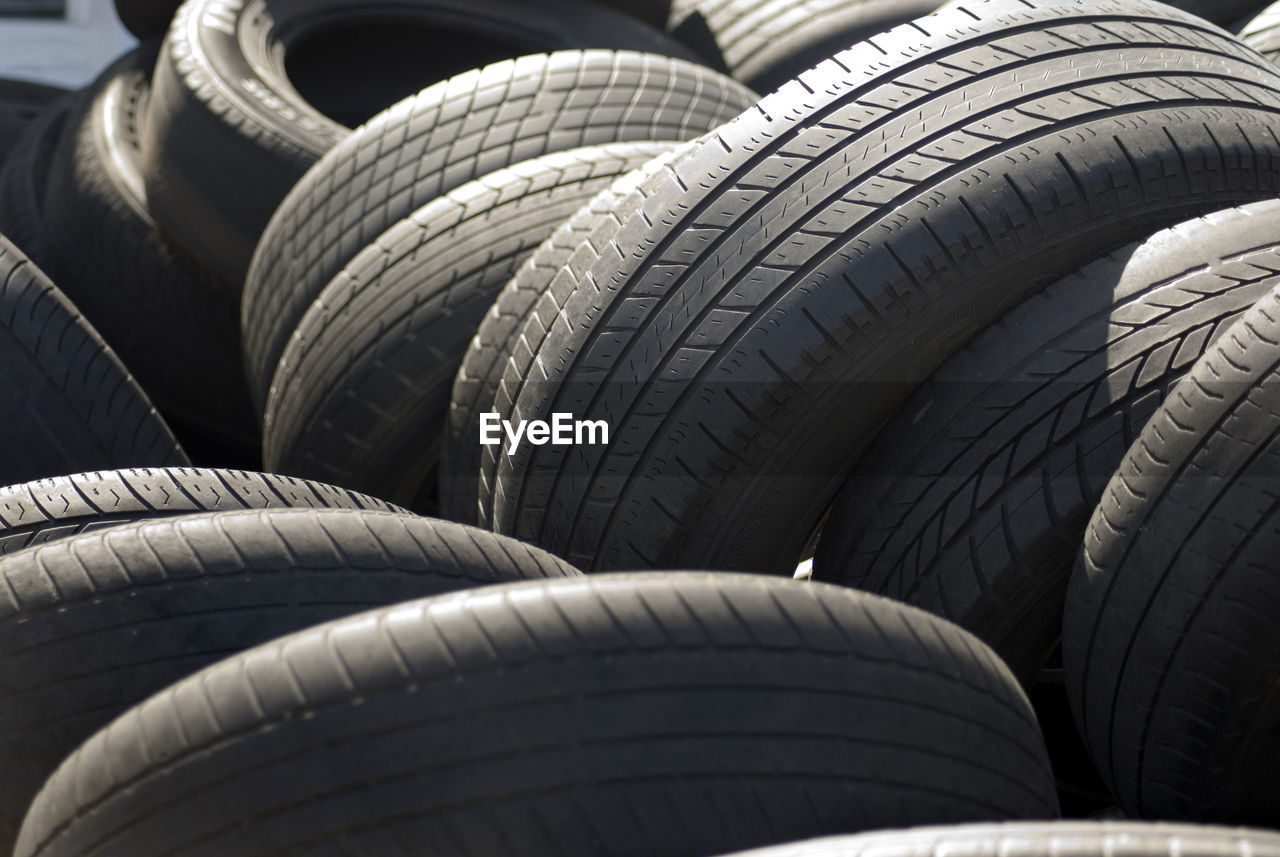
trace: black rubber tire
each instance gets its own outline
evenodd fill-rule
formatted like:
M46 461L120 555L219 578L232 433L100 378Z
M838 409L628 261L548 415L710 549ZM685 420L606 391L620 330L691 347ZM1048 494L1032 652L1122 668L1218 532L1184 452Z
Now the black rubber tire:
M1127 857L1275 857L1280 854L1280 835L1265 830L1131 822L1088 822L1068 821L1043 823L982 824L879 832L821 839L746 852L732 857L929 857L940 857L957 853L998 854L1005 857Z
M238 305L216 287L213 274L179 260L163 245L148 211L138 146L137 121L145 107L157 46L154 42L124 55L79 97L52 163L44 204L48 272L136 374L141 384L184 441L189 427L200 436L224 439L235 445L254 447L259 442L258 422L247 391L240 351Z
M572 263L579 248L594 246L597 238L607 236L618 227L617 213L630 211L642 201L637 188L649 176L662 169L695 141L670 151L618 179L558 227L521 266L499 294L481 322L458 369L451 392L448 429L441 458L440 495L443 517L489 529L490 507L479 507L479 479L490 483L497 469L498 450L478 443L482 415L499 411L498 399L508 402L518 394L519 380L538 343L524 341L520 336L532 314L541 313L544 321L559 312L558 300L571 291L581 270Z
M641 186L647 200L603 246L549 331L526 326L526 341L543 341L508 421L537 420L558 412L611 425L611 445L520 447L499 463L494 528L540 545L585 569L691 567L793 573L835 494L878 429L946 358L1023 298L1113 248L1195 215L1274 196L1280 186L1280 140L1273 132L1280 105L1280 72L1217 27L1147 0L1106 0L1080 5L1028 0L1018 13L962 6L873 38L766 98L699 149ZM1134 51L1155 51L1170 62L1138 71L1130 61ZM1031 51L1026 61L1007 52L1014 41Z
M713 67L729 74L759 92L769 92L821 62L863 40L930 13L940 5L941 0L673 0L668 31L698 53Z
M30 124L14 145L0 170L0 231L32 261L39 266L48 261L43 217L43 202L53 155L59 143L74 96L68 95L57 100Z
M7 240L0 236L0 367L0 459L0 484L14 484L62 474L119 467L185 465L189 463L174 436L125 367L59 289Z
M485 176L439 197L387 231L351 261L319 295L298 326L280 360L264 414L264 452L268 470L327 480L380 496L427 514L438 510L438 468L452 385L462 358L488 308L522 263L557 226L613 181L673 147L673 143L617 143L550 154Z
M275 509L192 515L125 525L22 551L0 560L0 715L0 755L6 775L0 779L0 848L12 845L23 812L42 782L79 744L131 706L207 666L250 647L317 624L379 606L485 584L579 574L547 554L479 530L394 513L333 509ZM220 708L228 700L216 694L209 701ZM202 728L189 721L190 735Z
M884 427L838 497L825 523L814 563L814 579L860 588L910 603L958 623L990 644L1025 684L1031 683L1060 639L1065 591L1089 518L1128 449L1167 393L1217 337L1280 282L1280 202L1263 202L1182 224L1107 256L1029 299L950 358Z
M695 857L833 832L980 819L1053 817L1056 806L1040 733L1025 698L999 659L969 634L919 611L851 590L743 575L650 573L493 587L373 612L282 640L224 662L155 697L94 737L51 778L26 820L15 857L68 857L109 836L93 854L148 857L173 849L188 856L329 853L339 842L348 854L534 857L595 854ZM180 731L210 699L216 700L220 725Z
M374 498L325 484L269 474L242 471L193 468L142 468L125 470L89 472L0 488L0 556L85 532L147 520L206 512L285 508L329 508L406 513L402 509Z
M125 28L141 41L145 41L163 37L169 28L174 17L183 0L113 0L118 18Z
M672 0L599 0L607 5L624 12L657 28L661 29L665 28L670 16Z
M1214 23L1225 26L1245 17L1257 13L1265 4L1267 0L1165 0L1169 5L1199 16Z
M720 74L688 61L627 52L568 51L501 63L456 77L401 103L366 124L307 173L280 206L263 235L246 281L242 307L245 359L254 401L262 408L279 359L290 336L315 298L356 255L392 226L432 200L462 184L509 165L570 148L613 142L690 139L727 121L755 102L756 95Z
M4 163L13 148L29 127L57 102L68 94L67 90L58 87L17 80L0 79L0 164Z
M1275 559L1280 546L1280 296L1274 289L1207 352L1151 419L1112 480L1090 523L1068 594L1063 633L1064 670L1076 715L1095 761L1128 813L1149 817L1272 825L1280 815L1280 786L1273 774L1280 761L1280 631L1274 609L1280 598Z
M1269 6L1258 15L1250 20L1240 31L1239 37L1243 42L1256 50L1274 64L1280 57L1280 1Z
M586 0L384 0L253 0L231 4L218 0L187 0L176 14L157 65L143 140L148 197L153 215L171 237L217 270L237 298L257 240L278 204L311 165L349 133L345 125L355 125L433 82L498 59L561 49L616 48L689 55L682 45L627 15ZM438 47L422 51L424 37Z

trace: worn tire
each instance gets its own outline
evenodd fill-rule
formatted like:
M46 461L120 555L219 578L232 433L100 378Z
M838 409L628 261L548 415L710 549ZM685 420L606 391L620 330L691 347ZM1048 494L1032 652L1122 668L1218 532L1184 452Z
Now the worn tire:
M0 484L14 484L62 474L118 467L184 465L189 463L173 435L117 356L51 281L5 238L0 237L0 367L0 414Z
M1239 37L1243 42L1256 50L1275 64L1280 57L1280 1L1269 6L1257 16L1251 19L1240 31Z
M66 90L58 87L18 80L0 79L0 164L4 163L13 148L29 127L62 98L68 94Z
M684 46L624 14L585 0L370 0L356 4L340 0L189 0L178 10L157 66L143 139L148 198L155 218L172 238L219 271L232 294L238 297L256 241L279 203L309 167L359 123L431 83L494 60L540 52L591 47L618 48L686 55ZM421 51L422 38L432 37L439 50Z
M770 92L811 67L858 42L935 11L941 0L674 0L668 25L671 33L701 55L712 67L722 70L759 92Z
M1016 11L958 7L866 41L779 90L640 188L646 200L602 246L549 330L526 325L525 341L542 341L508 421L545 419L557 411L613 426L611 445L521 447L499 463L493 499L495 529L541 545L585 569L688 567L792 572L850 470L880 427L948 356L1035 290L1107 251L1167 225L1214 210L1275 196L1280 184L1280 139L1272 132L1280 106L1280 72L1218 28L1159 4L1135 0L1074 4L1029 0ZM1139 72L1130 61L1134 51L1155 51L1170 62ZM1080 69L1080 38L1092 45L1088 72ZM1025 61L1007 52L1014 42L1029 48Z
M0 754L6 775L0 780L0 844L11 845L24 810L45 778L84 740L131 706L208 665L262 642L367 609L477 585L578 574L546 553L480 531L406 515L345 509L273 509L193 515L121 526L22 551L0 560L0 694Z
M919 611L850 590L742 575L648 573L488 588L372 612L270 644L214 667L153 698L92 739L51 778L28 816L15 857L85 854L151 856L172 848L190 857L231 853L252 857L270 852L405 855L429 853L515 857L585 854L693 857L838 831L979 819L1053 817L1057 808L1039 731L1025 698L999 659L969 634ZM209 697L218 701L219 725L184 735L178 730Z
M142 41L163 37L169 28L182 0L114 0L114 4L119 20L128 31Z
M478 443L482 414L500 412L499 399L508 402L518 395L520 379L539 342L523 340L521 334L531 315L541 313L544 323L560 309L556 301L571 291L581 270L574 264L575 258L591 255L579 249L599 246L597 239L616 230L618 213L630 211L642 201L637 189L646 178L660 170L688 146L698 145L694 141L663 154L643 166L621 177L562 223L525 261L495 299L468 346L454 380L450 398L448 430L441 460L440 493L442 514L449 519L489 528L491 508L479 506L480 480L491 483L501 452Z
M145 108L157 46L153 43L128 53L109 68L79 97L51 167L44 207L48 271L135 374L156 405L184 439L188 431L247 447L257 446L260 430L247 392L240 352L238 305L217 288L212 273L177 258L162 242L148 210L138 145L138 119Z
M38 266L48 261L44 223L43 202L53 155L58 146L74 97L68 94L57 100L29 125L14 145L0 170L0 232Z
M329 508L400 512L405 511L375 498L320 483L269 474L196 468L142 468L125 470L89 472L0 488L0 556L85 532L153 519L208 512L285 508Z
M1127 811L1145 817L1272 825L1280 815L1280 785L1272 774L1280 762L1280 627L1274 619L1280 591L1275 562L1280 540L1280 291L1272 290L1199 360L1146 426L1106 490L1090 524L1068 594L1063 633L1064 670L1076 715L1096 763Z
M1064 822L1050 823L979 825L922 828L821 839L741 853L732 857L908 857L938 857L958 853L998 854L1002 857L1214 857L1280 857L1280 835L1263 830L1126 822Z
M753 93L714 71L683 60L627 52L569 51L505 62L458 76L401 103L370 121L307 173L280 206L263 235L246 282L242 306L245 360L255 401L262 407L284 346L313 301L352 259L392 226L432 200L467 182L499 169L552 152L611 142L690 139L727 121L756 100Z
M1280 202L1264 202L1182 224L1104 257L1026 301L946 362L885 426L840 493L825 523L814 563L814 578L864 589L914 604L958 623L990 644L1025 684L1031 682L1059 640L1066 587L1088 520L1128 449L1170 389L1223 331L1280 282L1280 243L1273 224L1280 218Z
M281 356L264 414L264 450L267 469L329 480L428 512L438 510L438 469L451 389L458 366L487 310L521 264L556 227L617 178L671 148L671 143L616 143L546 155L485 176L439 197L390 229L352 260L316 298Z

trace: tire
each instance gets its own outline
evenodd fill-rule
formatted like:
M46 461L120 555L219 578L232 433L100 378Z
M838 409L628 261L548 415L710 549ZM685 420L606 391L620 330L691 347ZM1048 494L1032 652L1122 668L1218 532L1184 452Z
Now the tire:
M828 838L741 853L735 857L929 857L941 857L957 848L967 853L993 853L1008 857L1041 857L1047 853L1060 857L1247 857L1280 855L1280 836L1269 831L1168 824L1149 824L1129 822L1065 822L1049 823L978 825L924 828Z
M439 197L387 231L346 266L310 306L281 357L264 415L265 459L270 470L306 476L322 474L335 483L363 490L427 513L438 510L438 468L451 388L460 362L487 309L521 264L556 227L614 180L672 147L670 143L618 143L551 154L493 173Z
M738 575L654 573L497 587L372 612L264 646L193 677L135 709L87 743L47 784L26 821L15 857L73 855L116 830L99 854L264 855L274 849L317 855L338 842L350 854L564 855L706 855L836 831L933 822L1054 816L1056 807L1039 732L1026 701L1003 665L976 639L923 613L850 590ZM184 738L175 727L205 693L219 701L220 725ZM290 670L306 684L288 692Z
M162 243L146 206L136 122L145 105L157 49L154 43L129 53L114 64L80 97L54 159L44 205L45 230L49 252L48 271L129 366L160 410L185 440L189 432L246 447L258 445L259 427L248 395L240 353L238 305L219 291L212 273L180 262Z
M759 92L770 92L815 65L865 39L935 11L942 0L795 0L674 0L668 25L670 33L701 55L714 68L726 72Z
M115 354L51 281L5 238L0 237L0 367L0 414L0 484L14 484L74 472L122 467L185 465L189 463L174 436Z
M537 315L544 331L560 308L555 301L574 285L577 268L572 264L575 252L617 228L617 212L629 212L642 201L637 188L648 177L663 168L694 142L673 150L622 176L561 225L525 261L495 299L470 342L454 380L449 407L449 427L441 460L440 490L442 513L448 519L489 528L491 507L479 505L479 481L491 482L497 468L498 452L478 442L482 414L499 412L498 400L510 401L518 392L519 379L540 339L527 340L520 337L531 317Z
M1225 26L1243 17L1255 14L1266 4L1267 0L1168 0L1169 5L1201 17L1214 23Z
M1256 50L1274 64L1280 57L1280 2L1272 4L1245 25L1238 36L1243 42Z
M247 278L242 306L245 361L255 401L261 408L285 345L312 302L353 258L387 230L425 204L468 181L519 162L571 148L614 142L690 139L727 121L754 102L756 95L714 71L680 60L626 52L570 51L496 64L437 85L379 115L329 154L288 195L266 229Z
M684 47L629 16L584 0L410 0L375 0L354 4L347 0L256 0L228 3L221 0L187 0L177 13L157 66L142 145L151 212L173 239L219 271L231 293L238 298L253 249L272 212L306 170L354 126L431 83L498 59L553 50L598 47L686 54ZM420 50L424 37L441 47L428 53Z
M1112 0L1077 6L1029 0L1017 14L963 6L876 37L765 99L693 153L641 186L646 202L601 247L535 356L508 421L544 420L559 412L611 426L610 445L518 447L502 457L495 482L504 488L493 501L495 529L540 545L587 570L688 567L793 573L835 494L878 429L947 357L1032 292L1106 252L1160 228L1214 210L1275 196L1280 180L1280 141L1273 136L1280 72L1217 28L1158 4ZM1172 57L1167 70L1134 71L1130 52L1150 49ZM1014 60L995 42L1014 37L1035 41L1034 59ZM1079 72L1079 36L1097 47L1088 72ZM911 75L908 89L885 89L898 75ZM894 142L868 147L868 133ZM954 69L973 58L973 73Z
M67 91L61 88L23 81L0 79L0 164L5 161L15 145L29 127L60 99L67 95Z
M1064 669L1076 715L1095 761L1127 811L1145 817L1272 825L1280 814L1280 787L1269 773L1280 760L1280 635L1271 606L1280 598L1274 559L1280 543L1275 497L1280 485L1280 296L1274 289L1207 352L1151 419L1109 485L1090 523L1068 594L1063 635Z
M324 484L268 474L195 468L141 468L126 470L90 472L0 488L0 557L92 530L157 519L206 512L286 508L332 508L406 513L401 509L371 497Z
M193 515L122 526L27 550L0 560L0 660L6 665L0 683L0 753L6 773L0 785L0 843L12 845L23 812L45 778L83 741L134 704L216 661L271 639L363 610L486 583L575 575L575 570L539 551L477 530L393 513L330 509L275 509Z
M0 172L0 231L32 261L38 265L48 261L43 218L43 200L53 154L58 145L73 98L68 95L57 100L27 127L9 153Z
M1088 520L1129 447L1166 394L1220 334L1280 282L1280 243L1273 232L1280 202L1265 202L1184 223L1104 257L1023 303L946 362L881 431L839 495L824 526L814 563L814 579L860 588L910 603L962 625L991 645L1025 684L1032 682L1060 639L1065 591Z
M161 38L166 34L183 0L115 0L114 4L119 20L128 31L142 41Z

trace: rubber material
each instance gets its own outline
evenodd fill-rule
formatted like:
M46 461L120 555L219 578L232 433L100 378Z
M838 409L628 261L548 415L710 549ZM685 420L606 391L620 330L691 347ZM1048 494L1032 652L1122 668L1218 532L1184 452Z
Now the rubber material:
M1278 71L1217 28L1158 4L1105 0L1077 5L1029 0L1017 12L958 7L860 44L763 100L695 152L642 186L646 201L604 245L549 331L526 326L526 341L542 340L509 422L544 420L557 411L612 425L612 444L520 447L500 463L493 503L495 529L543 546L585 569L692 567L793 573L836 492L877 430L949 355L1031 293L1110 249L1195 215L1276 195L1280 180ZM1159 54L1161 67L1132 65L1134 51Z
M1280 2L1272 4L1246 24L1240 32L1239 37L1243 42L1256 50L1274 64L1280 57Z
M1004 857L1216 857L1280 857L1280 835L1265 830L1131 822L1066 822L1053 823L970 825L881 832L823 839L742 853L735 857L920 857L942 857L947 854L964 853L1000 854Z
M30 259L38 265L47 261L48 256L43 218L43 202L53 154L57 147L74 97L68 94L57 100L29 125L14 145L0 170L0 231Z
M332 508L400 512L405 511L375 498L320 483L269 474L195 468L142 468L125 470L89 472L0 488L0 555L5 555L83 532L159 518L210 512L283 508Z
M1184 10L1220 25L1227 25L1241 18L1258 12L1265 4L1267 0L1168 0L1169 5Z
M1280 815L1280 785L1271 773L1280 762L1280 631L1273 606L1280 602L1280 584L1274 571L1280 534L1280 294L1273 289L1199 360L1146 426L1109 485L1091 521L1068 594L1063 637L1064 670L1076 715L1095 761L1127 811L1149 817L1271 825Z
M686 61L629 52L569 51L500 63L455 77L393 107L368 123L307 173L280 206L263 235L247 279L242 306L245 358L252 393L261 408L287 340L314 299L356 255L392 226L432 200L465 183L512 164L570 148L614 142L688 139L720 125L756 101L756 95L720 74Z
M442 514L449 519L490 528L490 505L479 506L479 479L491 484L502 450L479 444L482 414L500 412L498 401L509 402L518 394L520 378L538 343L520 337L531 314L540 313L543 325L560 310L556 300L571 290L581 269L574 264L575 254L589 256L599 245L597 238L617 228L616 212L629 212L643 200L637 189L642 182L698 142L694 141L656 158L644 166L621 177L561 225L525 261L495 299L471 341L454 380L449 407L449 425L441 458L440 491Z
M674 0L668 25L672 34L698 52L714 68L724 71L759 92L770 92L820 62L862 40L935 11L941 0Z
M148 197L153 215L173 239L219 271L232 295L238 297L255 245L274 210L307 168L348 134L348 129L432 83L503 58L567 49L612 48L691 55L682 45L627 15L586 0L366 0L187 0L176 14L158 62L143 141Z
M152 43L122 56L79 98L53 162L44 207L50 274L134 371L144 388L181 437L189 425L202 434L254 446L260 433L246 387L240 354L238 305L218 290L212 274L175 256L161 241L147 208L136 125L146 104L157 45Z
M813 578L864 589L914 604L965 626L994 648L1025 684L1032 681L1060 638L1064 594L1088 520L1129 447L1168 391L1222 332L1280 282L1280 243L1273 224L1280 218L1280 202L1267 202L1215 214L1171 228L1099 260L1026 301L945 363L884 428L839 495L826 522L815 559Z
M31 124L60 99L67 95L67 90L58 87L17 80L0 79L0 164L6 160L13 147Z
M182 0L114 0L117 16L127 30L142 41L161 37L165 35Z
M365 609L496 582L576 575L575 571L544 553L486 533L436 521L384 512L326 509L273 509L185 516L118 527L26 550L0 560L0 723L0 754L6 774L0 783L0 843L11 844L23 811L44 780L79 744L131 706L208 665L260 643Z
M173 435L115 354L50 280L5 238L0 237L0 367L0 414L0 484L14 484L55 475L115 467L182 465L189 463Z
M1038 728L1023 695L1003 665L976 639L921 612L851 590L740 575L650 573L494 587L380 610L280 640L214 667L151 699L90 740L51 778L27 818L15 857L181 853L190 856L328 852L339 844L348 854L536 857L591 854L695 857L835 831L979 819L1053 817L1056 807Z
M438 509L438 465L451 388L458 366L487 309L521 264L556 227L612 181L672 147L667 143L618 143L551 154L490 174L438 198L386 232L343 269L309 308L281 357L263 420L267 469L323 478L428 512Z

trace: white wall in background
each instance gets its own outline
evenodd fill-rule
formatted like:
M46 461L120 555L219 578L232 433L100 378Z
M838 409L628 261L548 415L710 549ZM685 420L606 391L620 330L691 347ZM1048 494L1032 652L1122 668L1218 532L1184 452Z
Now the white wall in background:
M0 77L30 80L73 88L82 86L92 80L99 71L137 42L119 23L111 0L67 0L67 20L46 19L0 18Z

